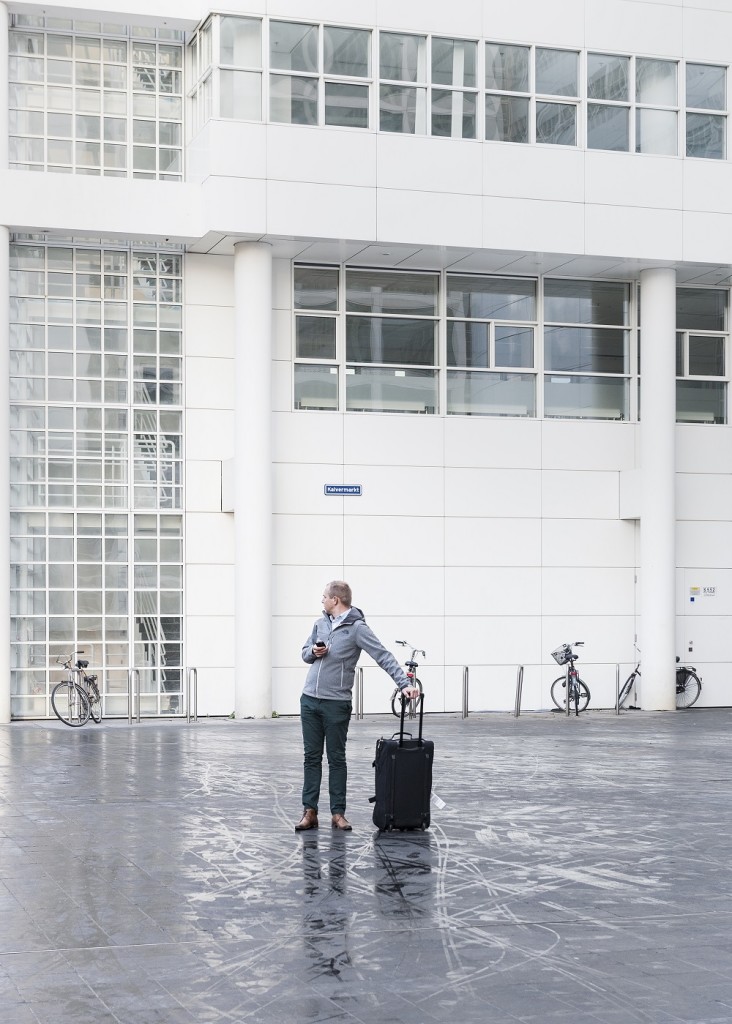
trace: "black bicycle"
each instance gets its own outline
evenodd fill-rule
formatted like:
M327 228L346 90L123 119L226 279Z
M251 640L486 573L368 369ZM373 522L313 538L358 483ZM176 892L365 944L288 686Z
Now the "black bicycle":
M680 659L677 655L676 660L677 665L676 674L676 709L683 709L689 708L696 703L701 693L702 687L702 680L694 666L680 665ZM624 705L635 688L636 680L641 676L640 665L640 660L626 680L619 693L619 708Z
M51 693L51 706L56 716L63 722L72 727L81 727L91 718L96 724L102 721L102 703L96 675L86 673L89 662L85 660L74 660L76 656L85 653L81 650L66 656L62 655L57 658L57 664L62 664L67 677L55 685Z
M575 715L585 710L589 705L591 695L588 687L580 677L575 665L578 656L572 651L572 647L584 646L584 642L574 642L573 646L565 643L550 654L560 666L567 666L566 674L557 678L551 685L550 695L553 702L559 710L566 712L568 703L570 708L574 707Z
M396 643L411 650L410 658L405 663L406 674L410 681L410 685L418 688L421 697L423 690L421 682L416 675L418 664L414 657L419 654L422 658L426 658L426 652L413 647L409 642L397 639ZM401 717L401 690L397 687L391 695L391 710L395 717ZM419 697L409 699L407 710L407 718L416 718Z

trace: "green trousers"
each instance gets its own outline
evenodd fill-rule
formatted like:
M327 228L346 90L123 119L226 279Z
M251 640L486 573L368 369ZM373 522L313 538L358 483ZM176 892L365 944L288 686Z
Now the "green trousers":
M303 806L318 810L322 773L322 762L324 748L328 758L330 808L331 814L345 814L347 779L346 748L347 736L352 707L351 701L321 699L303 694L301 698L301 722L304 750L304 779L302 797Z

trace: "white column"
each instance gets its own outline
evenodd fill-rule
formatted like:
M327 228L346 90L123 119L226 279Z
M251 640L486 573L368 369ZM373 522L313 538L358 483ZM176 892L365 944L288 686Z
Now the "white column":
M676 641L675 588L676 565L675 550L675 436L676 402L675 364L676 274L672 269L649 269L641 273L642 335L640 450L641 460L641 525L640 626L639 645L641 649L642 677L641 701L644 710L671 710L675 708L675 663Z
M236 409L234 513L236 556L235 579L235 714L237 718L272 716L271 666L272 662L272 441L271 376L272 354L272 255L270 246L260 243L240 243L235 246L235 359Z
M9 503L10 499L9 480L9 432L10 428L9 403L9 229L0 225L0 656L6 665L10 665L10 524ZM10 722L10 679L8 670L0 673L0 723Z

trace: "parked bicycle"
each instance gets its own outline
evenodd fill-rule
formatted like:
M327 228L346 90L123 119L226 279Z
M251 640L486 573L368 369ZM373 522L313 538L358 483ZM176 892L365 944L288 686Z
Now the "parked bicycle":
M550 694L552 701L559 710L566 712L568 703L570 708L573 706L576 715L585 710L589 705L591 695L588 687L580 677L575 665L578 656L572 651L572 647L584 646L584 642L575 642L571 645L565 643L550 654L559 666L567 665L566 674L557 678L551 685Z
M677 655L676 662L678 666L676 670L676 709L690 708L699 698L702 688L702 679L694 666L680 665L680 659ZM619 708L624 705L635 687L636 681L641 675L640 660L621 688L619 695Z
M67 676L54 686L51 695L51 704L54 712L61 721L72 727L82 727L91 717L96 724L102 721L102 703L96 675L86 673L89 662L85 660L74 660L76 656L85 653L81 650L66 656L62 655L57 658L57 664L62 664Z
M396 643L411 650L410 658L405 661L406 674L412 686L417 687L420 693L420 697L410 699L407 706L406 717L414 719L417 714L417 708L423 689L422 684L415 674L419 663L414 659L417 654L426 659L426 652L413 647L409 642L397 639ZM397 686L391 697L391 710L395 717L401 717L401 691Z

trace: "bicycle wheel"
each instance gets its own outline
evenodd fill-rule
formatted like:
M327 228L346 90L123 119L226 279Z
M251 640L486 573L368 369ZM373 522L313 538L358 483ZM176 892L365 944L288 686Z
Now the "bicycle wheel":
M63 722L72 727L81 727L88 721L90 714L90 704L85 692L72 682L66 680L57 684L53 689L51 695L51 705L56 716Z
M566 711L566 689L567 681L565 676L561 676L552 683L550 694L552 700L556 707L562 711ZM588 687L578 676L576 682L578 693L578 698L576 704L576 710L580 712L584 711L589 704L591 695ZM575 708L574 688L571 684L570 689L570 708Z
M392 695L391 702L391 709L394 716L400 719L401 715L401 699L398 687ZM407 709L404 717L411 718L416 718L416 712L417 702L415 698L410 698ZM412 681L411 685L416 686L421 694L423 693L423 688L420 680L415 677Z
M696 702L700 695L701 691L701 682L698 676L692 670L686 670L682 680L680 677L682 673L677 673L676 694L676 705L677 709L689 708Z
M636 678L636 674L634 671L626 680L619 692L619 707L622 707L631 694Z
M98 693L92 693L90 696L90 713L93 720L97 725L102 721L102 708L101 699Z

